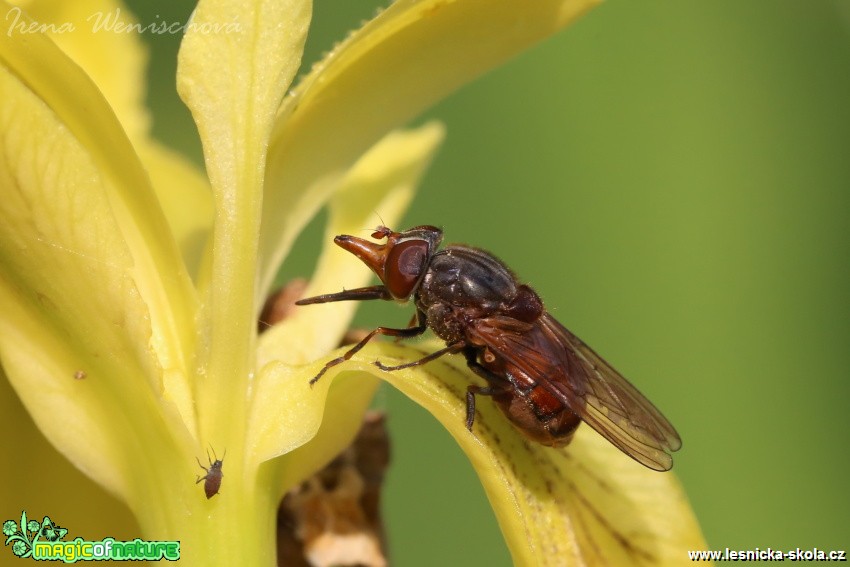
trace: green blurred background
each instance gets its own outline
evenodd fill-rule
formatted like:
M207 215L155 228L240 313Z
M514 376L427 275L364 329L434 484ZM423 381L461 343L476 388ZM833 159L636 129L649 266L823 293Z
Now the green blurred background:
M562 33L450 97L423 117L445 121L449 136L403 224L442 224L449 241L464 241L493 250L538 290L557 317L627 375L677 426L685 443L673 469L685 486L711 548L847 549L850 520L850 418L848 411L850 347L850 0L721 0L690 2L609 0ZM475 473L452 440L428 414L386 386L375 404L389 412L394 444L394 460L385 501L394 565L410 566L445 564L510 565L508 554ZM200 151L192 122L173 90L177 36L145 36L152 49L150 102L155 110L155 134L199 160ZM360 0L317 0L306 60L312 61L384 2ZM130 1L142 22L186 20L191 2ZM320 236L320 224L312 224L282 276L308 275ZM359 325L404 325L411 312L369 303L358 315Z

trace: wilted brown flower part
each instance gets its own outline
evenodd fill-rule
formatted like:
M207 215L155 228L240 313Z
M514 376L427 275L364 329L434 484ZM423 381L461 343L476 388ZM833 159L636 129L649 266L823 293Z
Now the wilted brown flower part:
M363 425L352 445L321 470L286 495L279 508L278 521L278 565L290 567L329 567L333 565L383 567L387 565L385 539L380 513L380 493L390 454L389 440L385 427L385 415L371 411L365 416Z
M258 332L261 333L272 326L288 318L296 307L295 302L301 298L308 284L307 280L302 278L297 278L288 282L269 296L266 301L261 312L258 322Z

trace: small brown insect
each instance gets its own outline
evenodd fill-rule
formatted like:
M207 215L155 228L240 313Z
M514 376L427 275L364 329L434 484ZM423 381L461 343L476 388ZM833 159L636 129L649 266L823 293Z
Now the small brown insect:
M213 448L213 454L215 460L211 459L208 451L207 453L209 464L209 468L203 466L197 458L199 466L206 472L205 476L197 478L196 483L197 484L204 480L204 489L207 499L211 498L219 492L223 476L222 468L224 459L226 455L226 449L222 459L218 459Z
M348 235L337 236L334 242L363 261L381 280L382 284L304 299L295 303L302 305L348 300L392 300L403 303L413 298L417 314L407 329L378 327L342 356L327 362L310 384L318 380L329 368L347 361L377 334L405 338L421 335L430 327L448 346L414 362L391 367L375 363L381 370L390 371L421 365L448 354L463 353L469 368L488 383L485 387L470 384L467 394L467 428L473 429L476 395L490 396L508 419L527 437L547 446L560 447L567 445L582 420L619 449L648 468L661 471L672 468L671 453L682 447L679 435L661 412L619 373L546 311L539 296L530 286L521 283L501 261L484 250L463 245L450 245L438 251L443 232L434 226L419 226L399 233L380 225L371 236L387 242L380 244Z

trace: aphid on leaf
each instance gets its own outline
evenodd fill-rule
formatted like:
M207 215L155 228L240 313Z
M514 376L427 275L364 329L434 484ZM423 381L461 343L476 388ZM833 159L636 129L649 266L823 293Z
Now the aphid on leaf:
M476 395L491 396L510 421L530 439L552 447L566 446L582 420L626 454L651 469L662 471L672 468L672 453L681 447L680 437L666 418L635 387L545 310L540 298L530 286L520 283L503 263L486 251L463 245L450 245L438 251L443 231L426 224L399 233L380 225L371 237L386 240L382 245L349 235L336 236L335 243L356 256L378 275L383 284L299 300L298 305L350 300L414 300L416 316L408 329L378 327L341 357L329 361L311 381L312 385L330 368L349 359L377 334L405 338L421 335L430 327L448 346L412 363L389 367L376 363L382 370L391 371L418 366L448 354L463 353L469 368L487 382L487 386L468 386L466 428L473 429Z
M211 498L219 492L223 476L222 468L224 459L226 455L226 449L222 459L218 459L213 448L213 456L215 460L211 459L208 451L207 453L209 464L209 468L203 466L197 458L199 466L206 472L205 476L197 478L196 483L197 484L204 480L204 489L207 499Z

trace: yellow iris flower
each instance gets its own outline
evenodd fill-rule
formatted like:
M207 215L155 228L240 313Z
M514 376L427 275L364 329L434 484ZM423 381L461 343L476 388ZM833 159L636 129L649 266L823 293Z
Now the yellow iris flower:
M65 458L128 506L147 540L180 539L183 559L191 564L274 565L274 518L281 496L348 445L381 377L439 418L469 456L489 496L516 565L663 564L685 562L685 550L705 547L699 529L675 477L643 469L584 427L568 450L556 451L527 443L490 404L482 403L475 433L465 430L463 396L470 377L460 360L386 374L375 369L372 360L414 360L420 352L390 343L372 343L345 365L334 367L313 389L308 385L350 323L354 304L329 304L305 309L258 337L256 320L277 269L303 227L322 206L330 209L326 236L355 232L370 224L376 209L392 227L401 216L444 133L435 122L409 131L394 131L444 95L578 18L595 0L398 0L341 43L291 91L312 14L310 0L200 0L178 54L178 90L195 119L203 146L206 175L150 138L143 97L145 54L137 34L92 30L91 14L120 12L125 20L134 21L118 0L32 1L12 5L0 1L7 28L0 36L0 353L7 382L0 391L4 409L16 394L40 431ZM368 270L337 250L322 254L307 295L366 283ZM209 446L226 455L221 493L209 501L195 482L197 462ZM38 487L2 482L0 494L24 496ZM30 436L28 423L3 423L4 432ZM74 31L60 29L63 22L76 23Z

